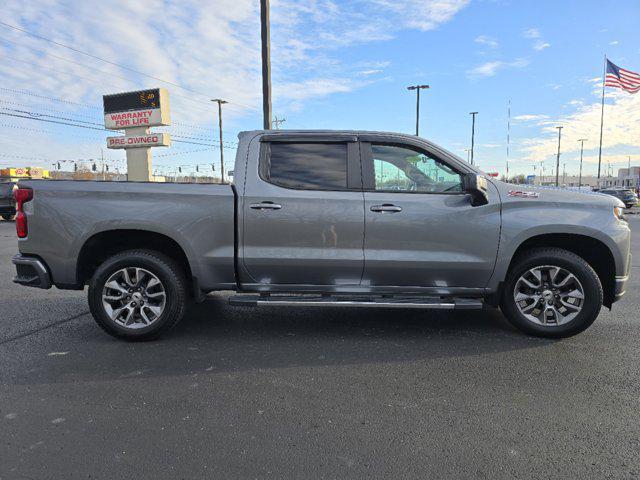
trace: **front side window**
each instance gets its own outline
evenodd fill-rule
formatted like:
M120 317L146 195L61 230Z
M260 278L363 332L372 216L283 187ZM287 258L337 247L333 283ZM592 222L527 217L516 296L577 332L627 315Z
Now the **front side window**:
M463 191L461 175L440 161L424 153L401 146L372 144L371 146L373 161L376 191L420 192L425 193L458 193Z
M268 178L271 183L288 188L316 190L347 190L347 162L348 156L346 143L296 143L274 142L269 145L268 154Z

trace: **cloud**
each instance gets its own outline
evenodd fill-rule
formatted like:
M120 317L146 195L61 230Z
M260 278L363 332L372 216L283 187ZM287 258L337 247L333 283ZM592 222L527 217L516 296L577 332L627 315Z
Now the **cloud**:
M535 28L530 28L522 32L523 38L536 39L541 37L539 29Z
M619 41L615 40L610 42L609 43L610 46L615 46L619 44Z
M597 148L600 134L600 118L601 112L600 101L587 104L575 104L576 108L573 112L566 115L547 120L541 124L541 138L531 139L523 150L526 160L544 160L555 155L557 147L557 131L555 127L559 125L563 125L562 138L562 152L579 152L579 146L578 139L583 138L589 139L584 148ZM603 150L640 148L640 96L632 95L621 92L607 94L609 100L605 106L603 140Z
M515 122L536 122L550 118L546 115L540 114L521 114L523 115L519 115L512 117Z
M545 49L550 47L551 45L547 42L541 41L543 40L539 40L535 42L533 46L534 50L539 51L541 51Z
M382 11L392 15L390 19L392 24L398 22L405 27L425 31L432 30L449 21L461 10L468 5L469 0L406 0L402 1L394 0L372 0L373 4L378 6Z
M470 77L489 77L494 76L501 70L511 68L521 68L526 66L530 63L528 59L520 58L522 59L517 59L511 62L499 61L490 61L477 66L467 72Z
M487 46L491 48L496 48L500 45L499 44L496 40L490 37L484 35L480 35L474 39L474 43L475 42L479 44Z

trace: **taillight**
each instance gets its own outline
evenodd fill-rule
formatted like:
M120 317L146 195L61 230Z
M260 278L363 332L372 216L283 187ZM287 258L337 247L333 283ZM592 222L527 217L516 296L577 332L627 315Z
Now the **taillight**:
M20 187L14 191L14 199L16 203L16 214L15 221L17 236L20 238L26 238L28 234L27 218L24 212L24 204L32 200L33 198L33 189Z

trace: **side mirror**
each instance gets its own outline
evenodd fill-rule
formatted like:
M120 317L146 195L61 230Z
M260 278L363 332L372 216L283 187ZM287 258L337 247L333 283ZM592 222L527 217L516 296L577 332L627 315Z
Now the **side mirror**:
M471 195L471 204L473 207L488 204L487 183L486 178L482 175L474 173L467 173L464 177L463 181L465 192Z

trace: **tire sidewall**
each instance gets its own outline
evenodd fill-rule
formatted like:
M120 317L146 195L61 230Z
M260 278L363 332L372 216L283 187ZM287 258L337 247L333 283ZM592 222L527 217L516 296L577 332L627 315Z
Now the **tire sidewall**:
M91 281L88 294L90 310L97 322L110 333L121 338L134 339L150 338L173 325L176 321L176 317L182 316L184 305L184 291L180 283L183 279L171 268L169 259L162 258L158 255L139 252L124 252L108 259L97 269ZM102 304L102 295L104 286L108 279L117 271L126 267L134 267L143 268L156 275L163 285L166 293L165 308L160 317L150 325L142 328L129 329L117 324L107 314Z
M517 262L507 276L501 307L510 322L520 329L531 334L548 337L564 337L574 335L588 328L596 319L601 308L603 295L599 278L593 269L581 258L567 251L557 250L537 252L528 258L526 257ZM581 312L569 322L560 326L545 326L536 324L527 319L520 311L515 303L514 294L515 284L522 274L531 268L544 265L554 265L565 269L577 277L584 290L584 301Z

